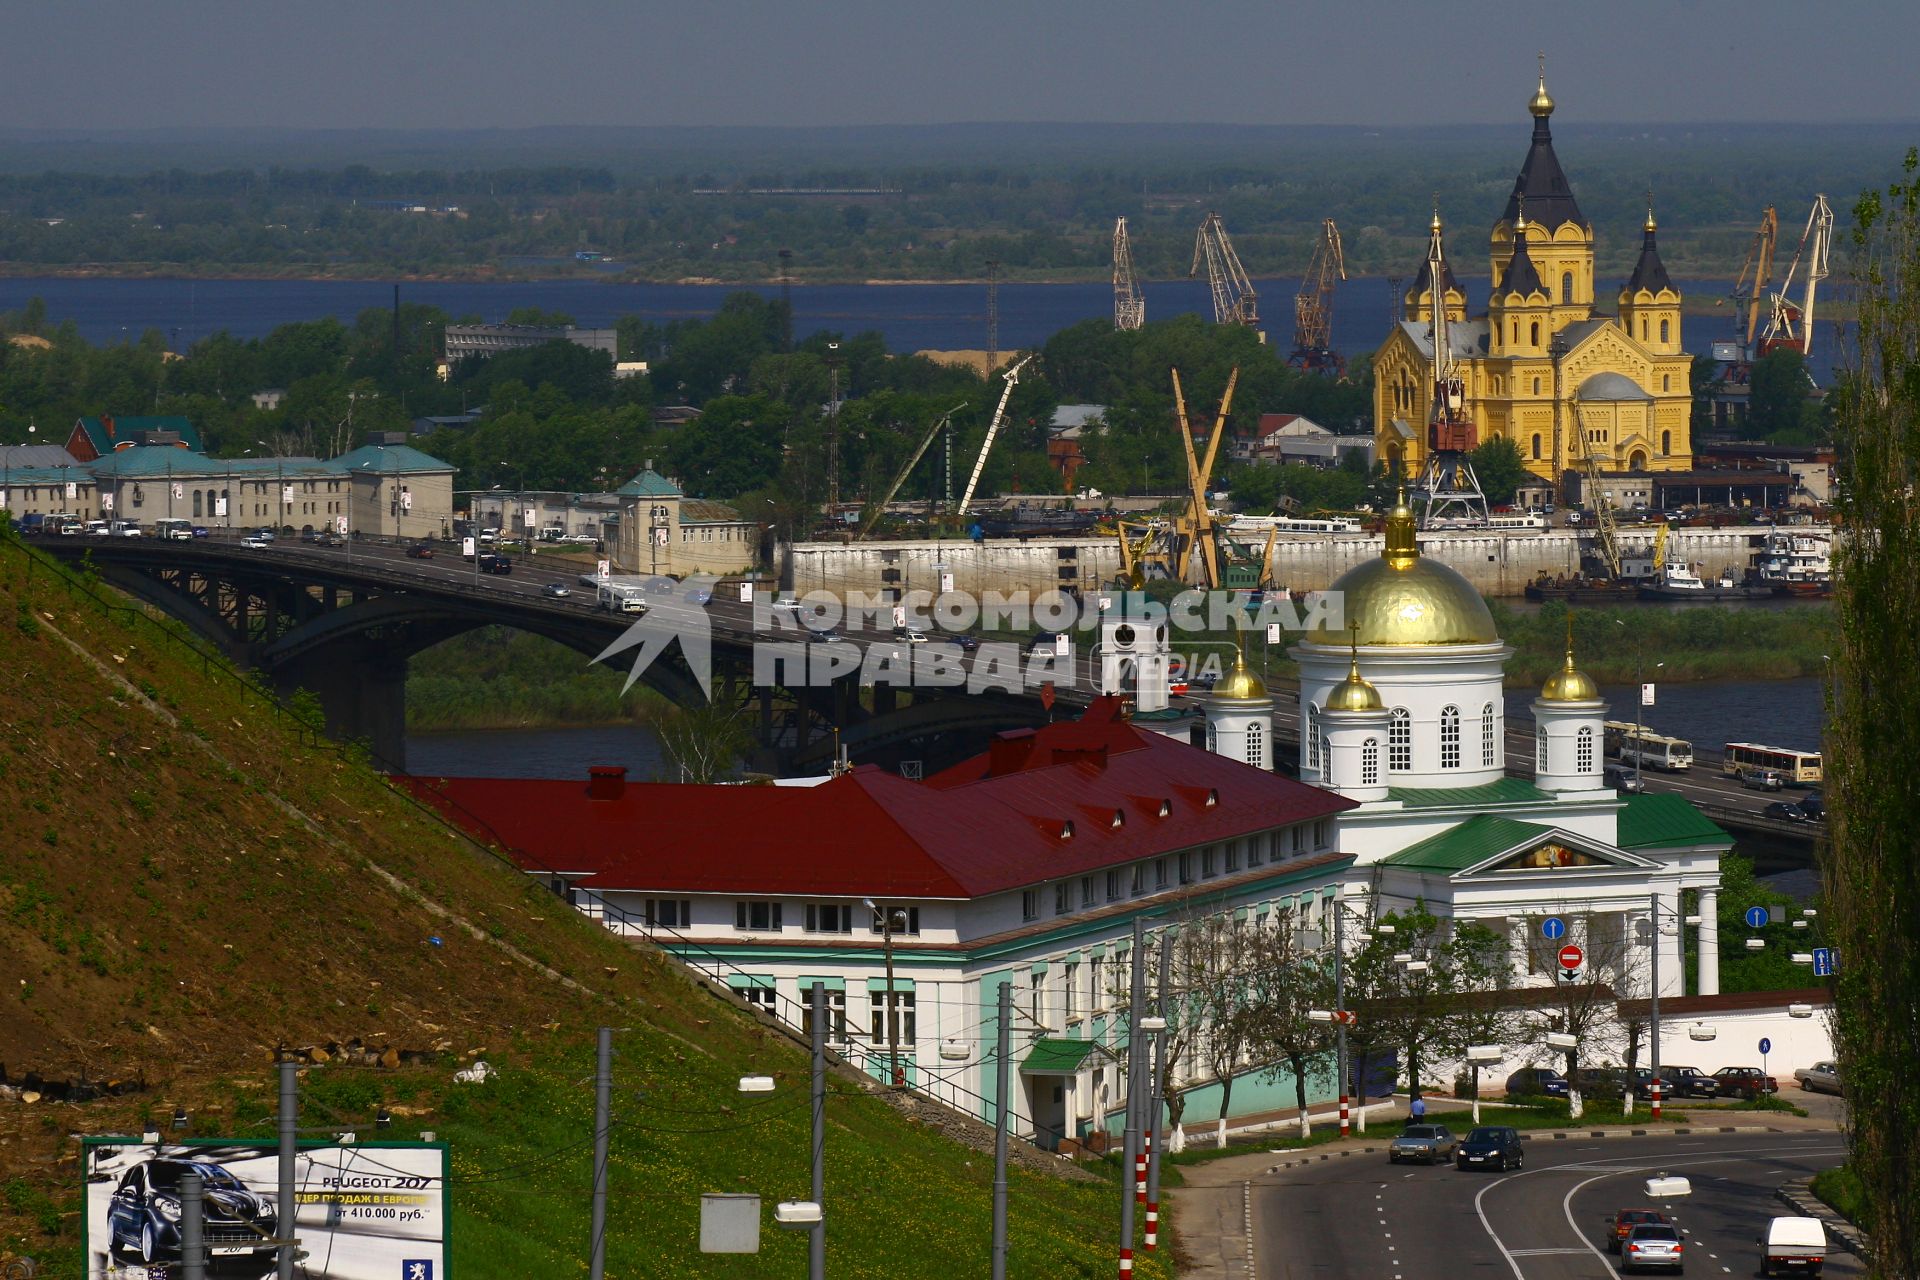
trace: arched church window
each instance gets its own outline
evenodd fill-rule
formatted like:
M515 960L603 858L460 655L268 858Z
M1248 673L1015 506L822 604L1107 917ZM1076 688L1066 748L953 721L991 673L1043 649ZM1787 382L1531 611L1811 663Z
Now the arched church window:
M202 516L202 490L195 489L193 492L192 503L192 513L194 517L198 518Z
M1640 337L1642 341L1646 341L1649 336L1649 323L1646 317L1641 317L1640 322Z
M1260 723L1256 721L1248 726L1246 733L1246 763L1257 768L1264 768L1264 748Z
M1532 393L1536 396L1540 394L1542 385L1541 380L1537 375L1532 380Z
M1446 770L1461 767L1461 732L1459 707L1450 705L1442 709L1440 716L1440 766Z
M1370 737L1365 739L1362 747L1361 770L1361 785L1366 786L1377 785L1379 780L1379 739Z
M1662 344L1667 344L1670 340L1670 321L1667 319L1661 319L1659 327L1659 331L1660 335L1659 339Z
M1511 327L1512 331L1511 341L1517 346L1519 339L1519 324L1518 320L1514 320Z
M1536 731L1536 772L1546 772L1548 765L1548 740L1546 731L1544 727L1538 727Z
M1540 460L1542 456L1542 435L1539 433L1534 433L1531 438L1531 455L1533 460Z
M1573 300L1573 272L1563 272L1561 279L1561 303L1570 305Z
M1412 769L1411 734L1410 715L1405 707L1393 709L1390 715L1389 732L1389 772L1406 772Z
M1481 743L1482 767L1491 768L1496 764L1496 721L1494 704L1490 702L1483 705L1481 721Z
M1319 749L1320 736L1319 727L1319 706L1310 702L1307 709L1307 727L1306 738L1308 753L1308 764L1310 768L1319 768L1321 763Z
M1662 431L1662 443L1661 447L1663 456L1669 456L1671 453L1671 430Z
M1576 754L1576 773L1592 773L1594 766L1594 738L1591 726L1584 726L1579 729Z
M1531 323L1530 328L1530 344L1534 346L1538 346L1540 339L1540 324L1536 321Z

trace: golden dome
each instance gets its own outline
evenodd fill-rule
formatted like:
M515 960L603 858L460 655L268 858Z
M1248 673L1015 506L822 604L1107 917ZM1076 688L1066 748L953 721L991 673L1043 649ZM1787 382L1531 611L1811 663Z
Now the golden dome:
M1381 557L1355 567L1336 580L1330 590L1343 598L1345 627L1336 631L1319 626L1306 637L1311 643L1380 646L1410 646L1496 643L1499 637L1487 605L1479 592L1456 570L1419 554L1412 512L1403 495L1389 514Z
M1383 710L1384 704L1376 688L1360 675L1356 656L1351 662L1349 674L1344 680L1329 691L1325 707L1326 711L1357 712L1367 712Z
M1564 666L1544 683L1539 700L1547 702L1578 703L1598 701L1600 696L1597 686L1591 678L1575 668L1571 646L1566 651Z
M1251 702L1267 700L1269 695L1262 680L1248 668L1245 659L1244 646L1237 653L1233 667L1211 692L1215 700Z
M1546 89L1544 74L1544 55L1542 61L1536 93L1529 102L1529 111L1535 118L1543 118L1551 115L1555 108L1555 102Z

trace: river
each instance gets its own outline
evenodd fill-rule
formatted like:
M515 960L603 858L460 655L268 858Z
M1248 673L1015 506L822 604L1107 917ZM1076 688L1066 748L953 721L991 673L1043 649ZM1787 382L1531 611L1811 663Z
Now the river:
M14 310L39 295L55 324L71 319L88 340L101 344L136 339L148 328L160 330L175 351L222 329L244 339L263 336L279 325L331 316L350 323L364 309L391 306L393 285L377 281L231 280L75 277L0 277L0 310ZM820 284L792 286L796 335L828 329L848 334L877 329L892 352L986 347L986 290L983 284ZM402 299L437 306L449 314L499 321L518 306L565 312L583 326L601 327L633 313L653 322L711 316L738 285L634 284L588 279L403 283ZM1002 284L998 292L1000 349L1032 348L1074 322L1112 315L1112 288L1103 282ZM1355 277L1338 286L1334 344L1348 357L1377 348L1389 325L1391 288L1384 277ZM1211 314L1210 292L1202 280L1146 281L1144 288L1149 319L1185 313ZM1292 299L1300 280L1286 277L1257 280L1269 341L1285 350L1292 343ZM1689 348L1700 352L1714 339L1731 337L1729 321L1692 315L1683 322ZM1836 326L1817 321L1812 365L1815 378L1827 382L1836 354ZM1682 280L1677 285L1692 298L1724 297L1732 291L1727 280ZM1464 277L1472 308L1484 309L1490 281ZM1601 301L1611 307L1618 281L1603 283ZM771 297L778 287L757 285L752 291Z
M589 765L625 764L631 777L645 781L665 772L665 758L654 735L642 725L615 725L577 728L410 733L407 745L409 771L421 776L476 776L585 780ZM1819 681L1803 678L1783 681L1733 681L1659 684L1654 707L1643 710L1644 722L1657 731L1691 740L1697 747L1716 752L1729 740L1806 749L1819 749L1825 713ZM1631 721L1635 707L1634 687L1607 686L1601 691L1610 705L1609 718ZM1507 713L1514 720L1531 719L1532 690L1514 690L1507 693Z

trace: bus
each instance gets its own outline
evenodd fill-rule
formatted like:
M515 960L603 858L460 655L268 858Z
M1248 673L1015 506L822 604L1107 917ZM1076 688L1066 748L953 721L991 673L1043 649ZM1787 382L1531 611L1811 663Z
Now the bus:
M1727 775L1738 777L1751 772L1764 770L1778 773L1788 785L1811 786L1820 784L1823 779L1823 761L1820 753L1739 742L1725 744L1723 751L1723 770Z
M1690 741L1661 734L1645 727L1623 722L1607 721L1603 724L1607 752L1618 757L1622 764L1634 763L1643 768L1656 768L1669 771L1688 771L1694 762Z
M193 537L192 522L183 518L159 518L154 523L156 537L165 540L191 541Z

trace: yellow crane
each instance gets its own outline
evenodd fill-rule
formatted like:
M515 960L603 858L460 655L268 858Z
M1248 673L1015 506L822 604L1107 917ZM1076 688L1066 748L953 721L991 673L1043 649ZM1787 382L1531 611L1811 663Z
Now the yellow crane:
M1778 220L1775 207L1767 206L1733 290L1736 326L1739 333L1743 358L1750 359L1756 357L1755 342L1759 332L1760 308L1770 288L1778 236Z
M1295 346L1287 362L1294 367L1338 376L1344 372L1344 359L1331 347L1331 330L1335 285L1346 278L1342 242L1334 219L1324 221L1321 235L1295 301Z
M1197 555L1202 584L1210 588L1221 586L1219 537L1207 500L1207 491L1225 430L1239 371L1235 365L1225 388L1203 462L1197 457L1178 370L1171 370L1177 419L1187 466L1191 504L1182 532L1184 537L1183 567L1190 567ZM1189 578L1190 574L1183 571L1182 578Z

